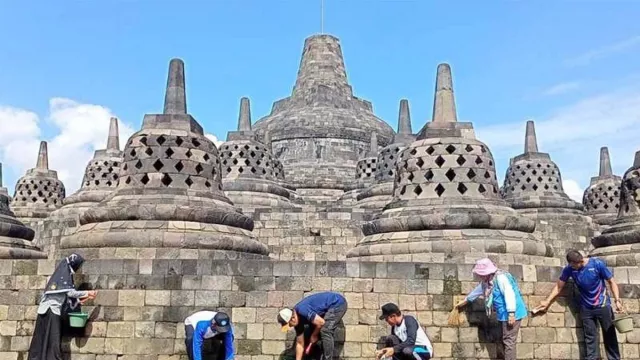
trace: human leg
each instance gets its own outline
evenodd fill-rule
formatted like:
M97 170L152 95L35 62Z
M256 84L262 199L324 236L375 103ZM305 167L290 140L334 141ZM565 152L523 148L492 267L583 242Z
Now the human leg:
M62 320L60 315L53 314L51 311L47 311L50 317L50 324L48 336L48 345L46 353L47 353L47 360L62 360L61 346L62 338Z
M189 359L189 360L193 360L193 335L194 329L192 325L185 325L185 344L187 355Z
M332 308L327 311L324 317L325 324L321 327L320 333L322 341L323 353L323 360L331 360L333 357L333 353L335 344L334 333L337 326L346 312L347 308L347 303Z
M38 315L36 321L34 330L29 349L28 356L28 360L39 360L43 358L44 350L46 346L46 341L45 334L48 328L48 319L46 314L44 315Z
M580 313L583 325L584 338L585 344L585 352L586 360L594 360L598 359L599 351L599 338L598 329L596 323L596 316L597 310L587 309L583 307Z
M602 329L603 335L603 339L604 345L608 360L621 360L620 353L616 330L613 322L614 318L613 311L611 307L607 306L608 307L601 308L599 312L598 320Z
M423 347L413 346L403 348L401 352L402 356L401 360L427 360L431 359L431 354Z
M502 336L504 348L504 360L516 360L517 358L516 344L517 340L517 336L520 328L521 322L519 319L513 326L509 326L507 321L502 321Z

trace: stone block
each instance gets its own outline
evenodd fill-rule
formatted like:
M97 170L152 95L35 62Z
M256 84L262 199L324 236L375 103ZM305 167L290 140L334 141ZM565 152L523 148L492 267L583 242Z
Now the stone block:
M135 307L133 306L141 307L145 305L145 291L139 290L118 290L118 306Z
M122 322L117 322L109 322L107 326L107 337L112 338L133 338L135 331L135 323L130 321Z
M256 308L233 308L231 318L234 323L256 323Z
M171 306L171 291L163 290L147 290L145 293L145 305L150 306Z

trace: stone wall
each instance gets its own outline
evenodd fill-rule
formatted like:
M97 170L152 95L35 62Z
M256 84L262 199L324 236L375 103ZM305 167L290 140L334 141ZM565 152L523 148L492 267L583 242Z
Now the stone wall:
M459 295L472 289L471 265L398 263L271 261L202 260L188 259L190 251L166 252L171 258L126 259L127 253L123 251L119 260L89 260L77 280L85 282L82 286L100 289L95 304L84 309L94 315L86 330L86 337L66 340L65 348L74 360L185 360L182 321L191 312L207 308L228 311L236 327L237 360L281 360L293 343L292 334L282 334L275 320L278 309L283 306L291 306L311 291L333 290L343 292L349 304L338 348L344 360L372 359L376 343L390 330L378 317L380 305L390 301L395 302L406 312L416 315L433 341L437 359L488 359L500 356L499 331L494 320L487 319L479 303L464 315L464 325L455 328L447 325L448 314ZM0 357L7 360L24 359L33 330L37 302L48 276L52 273L56 262L46 260L34 261L7 260L0 262ZM547 314L525 320L518 341L518 359L579 359L581 331L572 306L563 306L573 302L569 296L553 305ZM639 315L640 269L618 269L614 270L626 306L635 316L635 331L619 335L624 359L640 359L640 319ZM561 268L512 265L508 269L518 278L527 302L534 305L549 292Z

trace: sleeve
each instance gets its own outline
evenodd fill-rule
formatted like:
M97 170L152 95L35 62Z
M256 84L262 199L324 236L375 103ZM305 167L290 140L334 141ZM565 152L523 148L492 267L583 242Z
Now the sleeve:
M597 260L597 264L600 276L606 280L610 280L613 276L612 272L610 270L602 260L598 259Z
M303 317L308 321L306 322L312 323L316 315L317 315L315 311L309 306L305 304L301 304L303 305L297 305L294 309L297 313L297 314L302 316Z
M233 329L233 325L225 335L224 341L225 349L225 360L229 360L234 359L235 355L234 336Z
M89 294L88 293L87 291L78 291L74 289L73 289L66 293L68 298L80 298L85 297Z
M516 298L515 291L508 276L504 274L499 274L496 278L497 286L504 296L507 312L516 312Z
M193 360L202 360L202 348L204 341L204 336L209 326L209 322L205 321L200 321L195 328L193 336L192 349L193 356Z
M559 278L560 281L567 282L572 275L572 270L570 266L566 266L563 270Z
M407 332L407 336L406 340L399 344L393 347L396 354L399 354L403 349L407 347L414 346L416 341L417 333L419 325L416 319L410 316L404 316L404 320Z
M483 291L482 286L483 285L479 284L467 295L466 299L468 302L472 302L478 298L479 297L483 295Z

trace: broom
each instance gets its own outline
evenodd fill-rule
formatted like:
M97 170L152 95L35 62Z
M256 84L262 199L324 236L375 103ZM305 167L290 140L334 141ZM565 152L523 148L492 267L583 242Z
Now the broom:
M454 307L449 314L448 321L448 325L451 326L460 326L462 322L462 320L460 317L460 312L458 308L454 306Z

